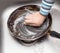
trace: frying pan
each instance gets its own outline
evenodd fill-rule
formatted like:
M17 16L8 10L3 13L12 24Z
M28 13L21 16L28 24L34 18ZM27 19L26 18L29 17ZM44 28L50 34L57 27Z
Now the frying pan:
M9 30L10 31L12 36L17 39L22 40L24 42L28 42L29 43L33 42L38 39L44 36L49 33L52 37L54 33L54 38L55 37L57 37L55 35L58 34L58 37L60 35L60 34L59 34L54 31L50 31L50 28L52 24L52 18L50 14L50 12L48 15L45 20L41 26L37 27L26 25L23 24L24 20L25 20L25 16L29 15L30 14L34 13L38 11L40 11L40 6L36 5L24 5L26 6L22 6L18 8L14 11L12 12L9 18L7 23Z

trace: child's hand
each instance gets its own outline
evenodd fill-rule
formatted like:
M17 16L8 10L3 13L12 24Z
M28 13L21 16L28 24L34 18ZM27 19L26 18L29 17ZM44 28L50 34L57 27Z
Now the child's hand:
M25 17L26 20L25 20L24 24L34 26L40 26L44 21L46 17L42 15L38 12L31 14Z

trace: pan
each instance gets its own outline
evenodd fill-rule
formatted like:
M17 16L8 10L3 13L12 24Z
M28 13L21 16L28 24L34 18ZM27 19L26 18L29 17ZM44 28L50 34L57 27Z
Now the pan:
M9 18L7 23L9 30L11 33L12 37L13 37L24 42L30 43L35 41L35 40L39 39L44 36L46 36L46 34L50 34L51 36L60 38L59 36L60 34L56 33L58 32L52 31L50 30L52 23L52 17L50 13L48 15L45 20L41 26L37 27L26 25L23 24L24 20L25 20L25 16L26 16L33 13L40 11L40 6L36 5L25 5L23 6L22 6L16 9L16 10L12 12Z

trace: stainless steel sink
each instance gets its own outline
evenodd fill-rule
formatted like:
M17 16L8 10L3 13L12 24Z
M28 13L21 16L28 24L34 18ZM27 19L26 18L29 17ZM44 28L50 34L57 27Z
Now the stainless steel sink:
M40 0L36 1L38 0L32 0L34 1L30 0L23 0L25 1L21 0L1 0L0 3L0 35L1 33L0 37L1 35L0 39L4 42L2 42L3 44L3 51L4 49L3 53L12 53L10 52L15 53L21 53L19 52L24 53L26 52L27 53L30 51L30 53L32 52L33 53L37 52L36 53L42 52L40 53L42 53L46 52L51 53L60 53L60 39L54 38L50 36L49 36L47 41L46 39L46 41L35 45L31 47L25 47L16 42L10 35L7 27L7 21L10 15L14 10L22 5L29 4L35 4L39 5L41 3ZM52 8L50 12L52 16L53 21L52 25L51 30L54 30L60 33L60 0L56 0L55 3ZM53 50L54 51L51 51L49 50ZM1 39L1 38L2 38L3 39ZM0 46L1 46L1 45L0 44ZM46 47L45 48L45 46L46 46ZM29 48L29 49L28 50L28 48ZM34 48L35 48L35 49L34 50ZM43 49L43 50L42 51L42 49ZM23 50L24 50L24 51L23 52ZM48 50L47 50L47 49L48 49ZM45 50L46 50L46 51L45 51ZM43 51L44 51L44 52L43 52Z

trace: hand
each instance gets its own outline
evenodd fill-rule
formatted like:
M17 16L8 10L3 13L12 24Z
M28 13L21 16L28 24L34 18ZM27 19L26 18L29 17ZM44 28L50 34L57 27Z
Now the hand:
M26 20L25 20L24 24L34 26L40 26L44 21L46 17L42 15L38 12L31 14L25 17Z

